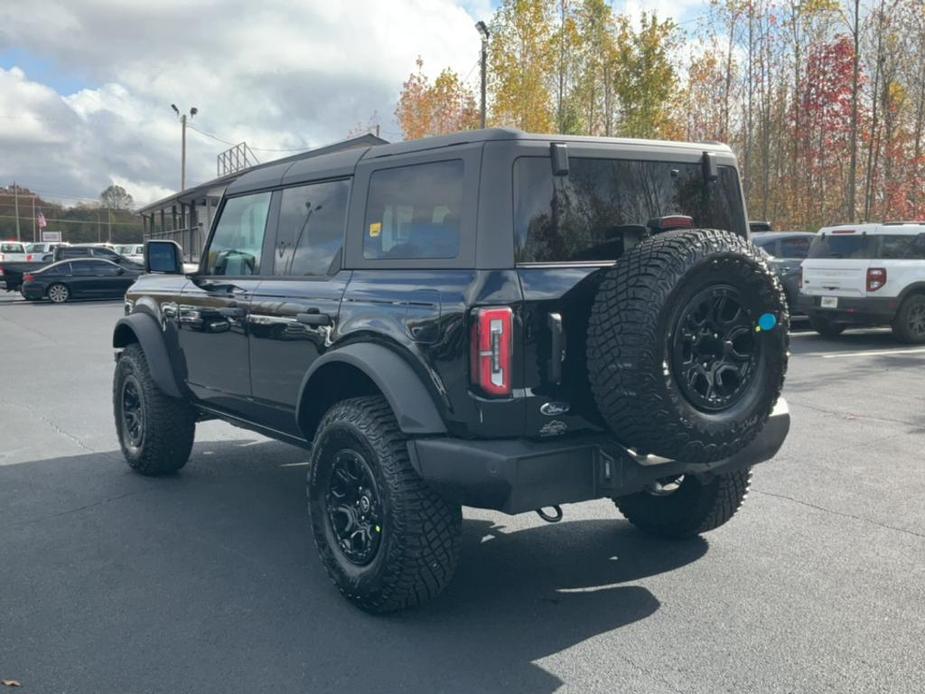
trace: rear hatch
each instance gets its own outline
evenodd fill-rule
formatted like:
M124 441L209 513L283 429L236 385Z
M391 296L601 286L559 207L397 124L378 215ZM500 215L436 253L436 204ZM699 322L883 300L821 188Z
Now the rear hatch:
M707 182L699 152L690 154L687 161L665 161L604 158L600 152L585 158L570 148L567 175L554 175L550 157L519 157L513 167L515 256L524 298L523 315L524 375L527 434L546 438L601 425L591 394L585 359L588 320L602 272L670 216L684 215L692 227L728 229L743 236L747 234L747 222L735 166L718 166L718 180ZM673 220L673 225L684 225L683 220Z
M867 271L871 263L871 258L876 257L875 246L878 238L862 232L848 231L836 231L834 232L823 232L814 240L807 258L802 265L803 276L802 293L809 296L828 297L850 297L857 298L866 296L866 281Z

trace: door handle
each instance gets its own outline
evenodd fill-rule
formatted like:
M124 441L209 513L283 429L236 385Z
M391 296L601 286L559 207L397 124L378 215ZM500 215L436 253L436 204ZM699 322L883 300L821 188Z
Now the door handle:
M332 321L330 315L325 313L320 313L316 308L315 310L296 314L296 320L300 323L311 326L330 326Z

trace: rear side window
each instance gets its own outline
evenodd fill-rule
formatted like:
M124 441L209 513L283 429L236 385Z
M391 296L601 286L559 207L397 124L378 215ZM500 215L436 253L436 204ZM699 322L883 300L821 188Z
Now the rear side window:
M25 251L24 246L19 243L4 243L0 245L0 252L7 253L24 253Z
M285 189L282 194L277 241L277 250L274 262L274 274L302 276L326 274L342 248L350 183L346 180L332 181Z
M881 244L879 257L883 259L925 259L925 234L920 234L916 235L885 235L880 237Z
M366 259L452 259L458 257L460 242L460 222L462 209L464 165L462 159L375 171L370 178L364 233L363 253Z
M71 274L71 263L62 263L50 266L45 269L38 271L43 274L54 275L66 275Z
M780 239L780 257L787 259L799 259L806 258L812 241L811 237L792 237L788 238Z
M106 274L107 267L112 267L112 265L101 260L86 260L72 263L72 273L76 275L93 275Z
M700 163L686 163L571 157L568 176L553 176L550 159L545 157L527 157L516 160L514 167L514 211L515 255L517 262L554 262L616 259L623 253L623 235L644 233L649 220L669 215L685 215L693 217L695 227L724 229L744 235L747 228L737 174L733 167L719 166L719 181L706 183Z
M830 234L824 234L816 237L811 244L808 257L822 259L869 259L875 257L875 242L873 238L863 234L848 234L844 235Z
M258 274L260 267L261 254L270 202L271 192L229 198L225 203L208 251L206 274L211 275L244 276Z

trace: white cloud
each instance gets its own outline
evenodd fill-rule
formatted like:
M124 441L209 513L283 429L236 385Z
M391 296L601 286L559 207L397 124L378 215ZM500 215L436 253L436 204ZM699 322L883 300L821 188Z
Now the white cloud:
M0 70L0 181L12 180L60 194L94 197L111 182L122 184L142 203L174 190L179 179L179 128L169 104L200 110L192 125L231 141L272 148L322 145L343 138L352 127L377 112L389 138L397 130L392 113L399 90L420 53L433 73L447 64L465 76L476 61L479 43L472 14L450 0L312 0L292 1L189 0L34 0L27 13L4 2L0 10L0 49L15 48L61 66L93 86L71 94L59 94L18 69ZM215 176L215 154L226 146L193 132L188 133L188 179L195 183ZM488 2L468 3L469 7L487 12ZM257 152L263 160L282 155Z

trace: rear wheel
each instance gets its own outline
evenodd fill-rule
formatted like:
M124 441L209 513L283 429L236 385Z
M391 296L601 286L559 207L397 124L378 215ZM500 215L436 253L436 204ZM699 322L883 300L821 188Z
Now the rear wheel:
M901 305L892 325L893 334L900 340L909 343L925 343L925 295L913 295L906 298Z
M176 472L186 464L192 448L195 430L196 414L186 401L167 396L158 387L151 376L144 353L138 344L131 344L124 349L117 362L113 386L113 398L115 425L123 454L130 467L141 474L153 476Z
M809 316L809 321L812 328L821 336L829 338L833 338L842 334L847 327L843 324L835 323L830 319L817 314Z
M69 289L66 285L59 283L55 283L50 286L47 291L47 295L50 301L57 304L66 303L70 297L70 293Z
M360 608L377 614L423 604L443 590L454 573L460 550L461 508L441 498L420 479L409 462L405 439L385 398L372 396L348 399L333 406L322 419L313 442L307 493L315 543L325 570L341 593Z
M741 506L747 495L751 478L750 467L730 472L703 476L685 475L660 481L646 490L613 500L618 509L630 523L645 532L662 537L680 539L694 536L719 527L731 519Z

